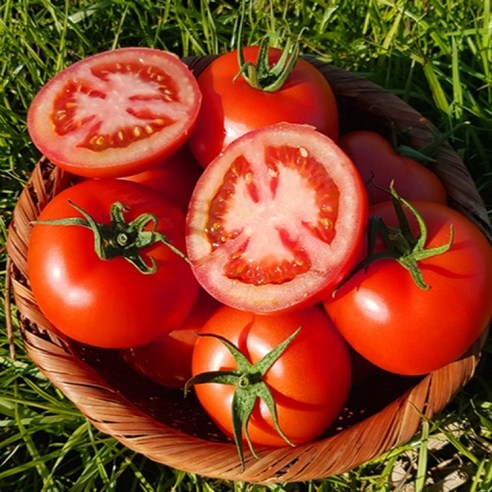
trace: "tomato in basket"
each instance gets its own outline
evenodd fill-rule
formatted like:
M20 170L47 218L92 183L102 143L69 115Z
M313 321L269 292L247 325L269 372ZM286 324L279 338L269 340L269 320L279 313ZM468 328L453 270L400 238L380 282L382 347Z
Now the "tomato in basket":
M139 184L116 179L86 180L64 190L53 198L41 212L33 228L28 249L28 277L35 298L42 312L58 331L80 342L105 348L121 348L149 343L178 327L188 314L197 296L198 286L189 265L182 255L184 248L184 215L177 206L162 197L159 193Z
M371 207L371 221L381 219L387 225L382 229L388 240L388 246L377 240L373 259L348 278L335 294L324 302L326 310L348 343L365 358L385 370L404 375L422 375L438 369L454 361L465 353L486 328L492 316L492 247L478 227L462 214L442 204L431 202L412 202L399 208L405 219L401 225L396 216L394 205L390 200Z
M353 164L332 140L309 126L282 123L250 132L234 142L204 170L192 195L187 217L187 251L197 279L207 291L221 302L234 308L260 313L267 313L308 306L323 298L351 270L361 251L367 216L366 194L363 182Z
M242 458L242 441L248 442L254 454L254 446L280 447L298 444L314 440L334 422L346 403L351 383L351 359L345 342L321 308L316 306L292 313L276 315L257 315L224 306L216 311L202 328L193 353L192 366L193 378L187 382L186 390L193 386L200 402L208 414L227 435L235 438L239 453Z
M306 60L299 58L295 48L290 45L285 48L286 59L281 49L269 48L264 44L263 46L249 46L242 49L243 60L238 59L239 52L235 50L224 54L213 60L197 78L203 97L198 119L188 142L191 149L198 162L205 167L228 145L242 135L252 130L280 122L302 123L311 125L334 140L338 139L339 119L337 103L331 87L321 72Z
M198 179L203 169L195 160L186 145L183 146L162 162L138 174L128 176L121 178L123 179L143 184L156 190L178 205L182 211L186 213L191 195Z
M405 155L400 155L387 139L374 131L364 130L360 130L347 133L341 136L338 143L356 165L367 187L369 205L392 199L389 193L390 184L394 183L395 188L402 197L408 200L415 200L434 201L440 203L447 203L447 195L444 185L437 175L429 168L410 157Z
M174 54L156 49L132 47L106 51L83 59L62 70L45 84L32 101L28 113L28 128L32 141L39 150L54 163L75 174L88 177L114 177L138 173L159 162L180 147L186 139L196 119L201 101L201 94L195 77L184 63Z
M212 314L220 305L205 292L201 290L194 305L186 319L175 329L151 343L139 346L122 349L120 354L125 362L137 373L163 386L170 387L182 388L191 376L191 367L192 355L199 331Z

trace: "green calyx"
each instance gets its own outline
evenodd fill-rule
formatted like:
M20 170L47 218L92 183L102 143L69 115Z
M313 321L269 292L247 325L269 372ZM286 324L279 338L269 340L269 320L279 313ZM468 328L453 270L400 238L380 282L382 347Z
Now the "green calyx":
M246 15L246 1L244 0L242 2L238 31L238 46L237 50L239 70L233 81L242 76L252 88L266 92L275 92L281 89L284 84L293 70L300 54L299 42L300 34L295 42L289 38L278 61L272 66L270 66L269 59L269 51L270 47L268 38L264 38L260 44L258 55L255 63L245 61L242 43L243 22Z
M239 47L237 51L238 55L239 73L236 75L235 80L242 75L244 79L248 82L250 86L256 89L267 92L275 92L281 89L293 70L300 54L299 43L288 39L286 44L278 61L272 66L270 66L269 59L269 43L268 39L264 39L260 45L256 63L246 62L244 58L243 48Z
M110 212L110 224L97 223L92 216L69 200L70 205L84 217L74 217L34 222L37 224L86 227L92 231L94 236L94 249L98 257L102 260L110 260L117 257L123 257L132 264L143 274L154 274L157 270L157 264L152 257L147 263L140 252L145 248L159 242L163 243L173 252L188 262L188 258L178 249L171 244L166 236L157 230L158 221L154 215L149 213L143 213L130 222L126 221L125 214L129 209L120 202L113 203Z
M381 259L391 259L396 261L408 271L419 288L426 290L432 288L425 281L419 265L420 261L446 253L452 246L454 239L454 229L452 223L450 227L449 241L443 245L431 248L426 248L428 233L426 224L422 216L414 206L398 194L391 184L390 193L398 220L398 227L393 228L386 225L380 216L370 216L368 228L368 255L349 275L345 281L359 271L368 267L372 263ZM418 236L412 233L404 208L408 209L415 218L418 225ZM374 252L376 239L379 232L386 248L381 251Z
M243 435L248 445L250 450L254 457L258 458L249 436L248 424L258 399L263 400L272 416L275 429L285 442L290 445L295 446L282 431L279 425L275 401L270 389L263 379L267 371L284 352L301 330L300 326L296 331L259 361L253 365L238 348L223 337L215 334L204 334L200 335L215 338L222 342L232 354L238 367L233 370L213 371L201 373L189 379L185 385L185 396L190 387L197 384L214 383L226 384L235 386L232 404L233 435L235 443L241 463L244 468Z

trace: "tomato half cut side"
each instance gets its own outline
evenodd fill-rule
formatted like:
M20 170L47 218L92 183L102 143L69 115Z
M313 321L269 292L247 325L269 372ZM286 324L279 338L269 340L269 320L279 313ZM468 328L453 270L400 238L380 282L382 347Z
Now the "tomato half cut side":
M106 51L86 58L71 65L57 74L44 85L31 103L28 113L28 128L32 141L39 150L54 163L75 174L88 177L115 177L138 173L162 160L180 147L186 139L197 117L201 101L201 94L194 76L185 64L174 54L157 49L132 47Z
M201 285L219 301L234 308L259 313L271 313L308 305L322 299L350 270L360 254L367 217L367 198L363 183L354 165L332 140L309 126L289 123L281 123L250 132L234 142L206 168L197 183L191 199L187 217L186 245L195 275Z

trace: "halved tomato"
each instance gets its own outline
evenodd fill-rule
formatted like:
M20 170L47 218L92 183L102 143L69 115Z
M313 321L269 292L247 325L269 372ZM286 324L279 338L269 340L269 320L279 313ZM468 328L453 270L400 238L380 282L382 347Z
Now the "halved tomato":
M187 137L196 119L201 102L201 94L194 76L185 64L174 54L157 49L132 47L107 51L86 58L61 71L44 85L33 100L28 112L28 129L33 142L40 151L54 163L75 174L90 177L114 177L138 173L159 162L180 147Z
M237 309L260 313L274 312L312 304L330 292L352 268L361 250L367 217L367 198L364 185L354 165L332 140L309 126L289 123L281 123L250 132L232 143L205 170L198 181L191 199L187 217L187 248L196 278L207 291L221 302Z

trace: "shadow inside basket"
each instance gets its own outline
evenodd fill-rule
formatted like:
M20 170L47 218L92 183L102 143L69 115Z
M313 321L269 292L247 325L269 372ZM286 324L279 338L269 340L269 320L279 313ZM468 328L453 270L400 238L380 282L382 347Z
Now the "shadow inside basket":
M192 390L185 398L183 390L162 386L140 375L124 362L117 350L100 349L75 343L73 347L77 357L95 369L107 384L137 408L158 422L191 436L211 441L224 442L229 441L204 412ZM369 378L360 381L353 385L347 402L339 417L320 438L326 437L338 433L375 414L394 401L404 397L407 392L421 381L422 377L413 377L401 376L376 369L375 368Z

